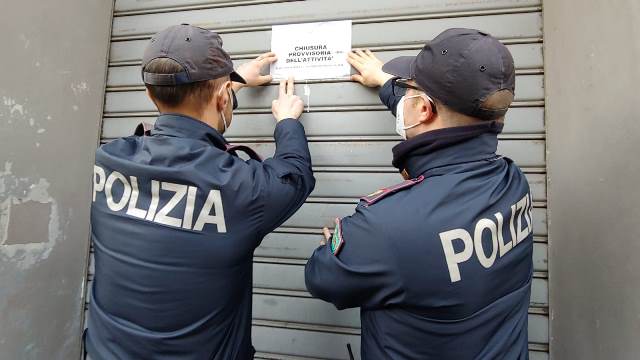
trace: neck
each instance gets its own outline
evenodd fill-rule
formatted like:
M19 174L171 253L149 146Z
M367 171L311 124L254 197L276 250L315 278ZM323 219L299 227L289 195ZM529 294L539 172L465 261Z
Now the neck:
M424 122L420 123L419 125L413 128L407 130L407 138L410 139L415 137L421 134L430 132L432 131L441 129L446 127L440 116L435 116L432 121Z
M461 114L452 112L440 105L439 111L431 121L421 123L413 129L407 130L407 137L411 138L419 135L425 133L446 128L451 128L476 125L483 121Z
M474 125L445 128L424 133L406 141L400 143L393 148L393 165L400 170L405 170L410 177L416 177L428 169L446 164L450 164L494 157L498 141L497 136L502 130L503 124L494 121L481 123Z
M182 106L176 107L168 107L160 106L159 110L161 114L171 113L184 115L198 120L204 123L217 130L222 134L225 129L221 115L217 112L207 111L199 111L191 107Z

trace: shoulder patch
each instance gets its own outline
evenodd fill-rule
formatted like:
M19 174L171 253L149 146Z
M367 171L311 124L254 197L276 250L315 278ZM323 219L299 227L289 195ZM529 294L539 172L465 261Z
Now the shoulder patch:
M365 202L367 207L368 206L372 205L384 198L390 195L411 187L420 183L426 178L422 175L417 178L411 179L395 185L381 189L371 194L361 198L361 200Z
M330 244L330 250L333 255L337 256L341 250L344 245L344 241L342 233L341 221L337 221L336 225Z

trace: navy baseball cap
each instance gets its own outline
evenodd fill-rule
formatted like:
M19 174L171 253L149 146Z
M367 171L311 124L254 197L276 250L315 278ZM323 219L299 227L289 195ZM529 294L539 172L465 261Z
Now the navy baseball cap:
M506 46L490 35L479 30L457 28L446 30L431 41L427 43L417 56L406 56L393 59L383 66L383 71L395 76L414 80L427 94L460 113L484 120L493 120L504 116L508 109L486 109L481 106L487 98L498 91L507 90L513 94L515 90L515 71L513 58Z
M192 26L187 24L183 24L170 27L154 35L145 50L142 62L142 74L143 82L149 85L172 86L216 79L228 75L232 81L246 83L244 79L234 71L231 58L222 48L223 42L218 34L199 27ZM153 60L159 58L169 58L180 64L183 70L173 74L163 74L146 72L145 67Z

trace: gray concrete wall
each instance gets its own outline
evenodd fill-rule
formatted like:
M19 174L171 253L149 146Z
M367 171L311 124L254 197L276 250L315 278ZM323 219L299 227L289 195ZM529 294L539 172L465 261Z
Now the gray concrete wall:
M22 0L3 4L0 14L0 309L0 359L71 359L79 357L82 320L84 274L88 252L90 188L94 151L97 143L103 100L106 64L113 2L109 0Z
M549 189L549 219L551 294L551 349L553 359L637 359L640 355L640 230L640 119L638 84L640 80L640 4L637 0L544 0L544 19Z

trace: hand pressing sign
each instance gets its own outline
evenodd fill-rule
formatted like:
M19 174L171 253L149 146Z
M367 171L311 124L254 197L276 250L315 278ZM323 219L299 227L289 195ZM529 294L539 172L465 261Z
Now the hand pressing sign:
M261 55L254 59L239 66L236 71L246 82L246 84L235 82L233 84L234 91L237 91L244 87L253 87L267 84L272 81L272 75L262 75L261 72L266 66L272 64L277 61L277 57L275 53L271 52L261 54Z
M348 55L347 61L353 66L358 73L351 76L351 80L358 82L363 85L369 87L379 87L385 84L389 79L393 78L393 76L383 71L383 62L376 57L369 49L361 50L357 49L350 52Z
M291 118L294 119L298 119L301 115L304 108L304 104L300 97L294 95L294 81L291 76L287 81L281 81L279 87L279 97L272 102L272 112L277 121Z

